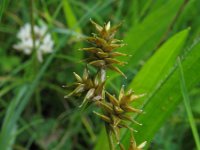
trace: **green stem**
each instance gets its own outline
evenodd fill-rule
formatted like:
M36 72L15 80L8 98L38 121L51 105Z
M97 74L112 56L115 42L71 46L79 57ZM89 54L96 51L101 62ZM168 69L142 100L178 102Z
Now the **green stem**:
M114 150L114 144L112 136L111 131L110 131L108 126L106 122L105 125L105 127L108 139L110 150ZM100 69L101 74L100 72L101 76L100 79L101 77L101 82L105 82L106 80L106 70L103 68ZM105 98L105 86L104 84L103 91L103 100L106 101Z
M33 49L35 52L35 38L34 25L34 0L31 0L30 5L30 12L31 26L31 32L33 43Z
M34 17L34 0L31 0L30 5L30 12L31 26L31 33L33 44L33 49L32 47L33 53L33 58L32 56L33 60L32 62L33 68L33 70L36 75L38 71L38 66L37 53L38 45L36 48L36 35L34 29L35 24Z
M113 141L112 136L109 129L108 128L107 124L105 122L105 127L108 139L110 150L114 150L114 145Z

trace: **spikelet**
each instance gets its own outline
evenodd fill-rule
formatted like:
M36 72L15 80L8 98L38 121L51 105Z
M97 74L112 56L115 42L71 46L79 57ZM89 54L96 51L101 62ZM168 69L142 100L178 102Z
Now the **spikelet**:
M102 94L105 82L104 76L105 71L103 70L99 71L93 80L92 76L91 78L89 72L87 68L85 68L84 72L82 77L81 77L77 74L74 71L74 75L77 81L72 85L73 87L73 91L67 95L66 94L65 98L69 98L71 96L76 95L80 95L78 96L84 95L84 98L82 104L79 106L82 107L84 105L89 104L87 103L91 102L103 99L102 98Z
M107 123L109 128L115 137L118 142L119 143L120 143L119 139L120 139L120 134L119 132L121 128L126 128L130 130L131 132L136 130L129 127L126 122L130 122L134 123L138 125L142 125L130 117L129 113L141 113L142 111L142 110L134 108L130 106L130 103L139 98L143 96L144 96L144 94L140 95L135 95L130 89L126 94L124 91L124 87L122 87L120 91L120 93L118 99L114 96L107 92L106 93L107 96L109 101L97 101L96 104L103 109L105 113L104 114L100 114L96 112L94 112L94 113ZM124 145L120 144L120 147L124 147L122 146Z
M122 40L115 39L114 37L118 29L121 25L121 23L115 26L111 27L110 22L107 23L102 26L91 20L91 22L94 26L97 32L95 35L94 33L92 37L87 37L86 40L93 45L91 46L93 47L79 49L81 50L89 52L91 54L89 58L87 60L88 63L98 68L101 68L110 69L117 72L123 76L126 77L125 74L115 65L120 65L122 66L127 63L126 62L122 62L116 59L115 58L115 57L120 56L127 56L127 55L123 53L117 52L115 50L120 47L124 47L122 46L126 45L122 43Z

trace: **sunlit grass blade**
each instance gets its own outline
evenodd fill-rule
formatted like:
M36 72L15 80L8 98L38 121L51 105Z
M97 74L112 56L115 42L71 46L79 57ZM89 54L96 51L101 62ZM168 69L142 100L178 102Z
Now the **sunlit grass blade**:
M180 82L181 90L183 98L183 100L186 110L188 118L190 125L193 135L196 145L197 149L200 150L200 140L197 128L195 122L192 112L192 110L190 104L190 100L186 86L186 83L185 82L183 68L179 57L177 63L178 61L178 63L180 75Z
M68 23L69 28L73 29L77 32L80 33L82 32L80 27L78 26L77 21L75 14L74 14L72 9L68 1L69 0L62 0L62 2L64 13L66 19L67 25Z

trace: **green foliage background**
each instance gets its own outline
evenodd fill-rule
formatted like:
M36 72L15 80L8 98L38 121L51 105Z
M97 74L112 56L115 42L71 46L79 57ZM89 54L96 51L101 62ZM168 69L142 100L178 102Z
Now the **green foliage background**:
M102 121L97 118L92 112L95 108L90 107L81 115L78 106L81 102L78 98L73 98L66 100L62 97L71 91L60 86L74 82L73 72L81 73L85 64L79 60L85 59L86 54L78 50L88 44L79 38L90 35L94 30L89 21L90 18L101 24L110 20L112 25L122 21L124 22L117 36L119 39L123 39L128 45L118 50L133 56L120 58L129 64L121 68L128 78L127 80L116 73L108 72L108 81L106 87L113 93L117 94L122 84L132 89L137 93L146 93L146 96L137 102L135 106L143 109L145 113L138 116L132 116L144 126L130 125L139 132L134 134L138 144L146 140L148 144L145 149L156 150L197 150L198 142L198 131L200 131L200 38L200 0L194 0L98 0L94 1L86 0L59 0L36 0L31 6L31 1L1 0L0 3L0 128L0 150L67 150L73 149L82 150L86 149L105 150L109 149ZM48 26L48 31L52 34L55 44L54 49L54 53L45 56L43 63L36 62L34 55L26 56L12 48L17 41L16 35L20 27L26 23L32 21L37 25L44 21ZM128 148L129 144L129 133L124 129L121 140ZM177 61L178 56L182 65L182 78L179 72ZM183 96L189 101L183 104ZM190 124L193 128L197 127L197 130L191 131ZM183 82L185 82L187 91L185 90ZM31 15L34 16L31 21Z

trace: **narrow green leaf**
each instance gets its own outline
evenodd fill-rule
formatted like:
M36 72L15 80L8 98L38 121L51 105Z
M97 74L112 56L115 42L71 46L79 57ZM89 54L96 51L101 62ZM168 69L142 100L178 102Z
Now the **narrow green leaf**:
M9 150L11 150L12 145L15 138L14 133L12 132L16 131L16 114L15 112L16 108L19 104L21 99L22 99L26 92L27 88L26 86L23 86L14 100L12 101L7 110L2 127L1 126L0 141L0 149Z
M71 29L73 32L73 30L78 33L81 33L82 32L80 26L79 22L78 22L74 13L72 9L70 4L69 4L68 0L62 0L62 4L64 12L64 14L66 21L67 24L69 29ZM78 50L81 46L82 48L82 43L77 43L73 46L75 47L72 49L76 50L71 52L72 57L76 56L77 58L82 59L83 55L83 52L81 51L77 51L77 48ZM77 34L78 35L77 33L76 36L73 36L72 39L76 39L78 38ZM77 66L77 68L76 66L77 70L81 68Z
M188 116L189 124L190 122L190 127L191 127L195 142L198 150L200 150L200 139L198 133L198 132L194 119L191 108L190 103L189 95L188 94L185 81L184 76L182 65L179 57L178 59L178 63L180 74L180 80L181 90L183 97L183 99L186 110Z
M130 84L129 87L136 91L136 93L146 93L147 95L146 97L150 96L149 95L156 86L158 86L157 84L161 82L161 80L164 80L166 76L174 65L176 61L176 59L182 49L189 32L189 28L178 33L171 38L159 49L157 51L145 64Z
M147 16L142 22L132 27L127 33L124 40L128 45L124 47L123 47L122 51L127 54L132 55L133 59L129 57L122 57L123 62L124 61L129 61L130 63L125 68L131 67L131 68L137 65L138 65L139 61L148 56L156 47L167 30L169 26L176 14L179 8L183 1L184 0L179 0L175 1L173 0L169 0L167 3Z
M76 32L81 33L81 29L78 25L78 23L75 15L74 12L73 12L71 7L69 3L68 4L68 0L62 0L63 8L66 21L69 27L70 28L75 30Z

